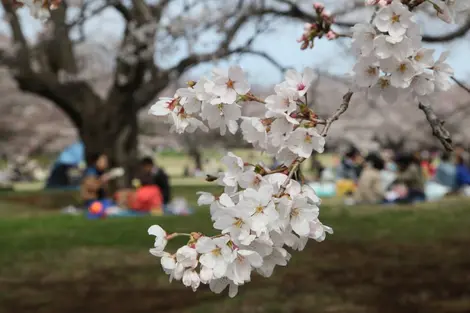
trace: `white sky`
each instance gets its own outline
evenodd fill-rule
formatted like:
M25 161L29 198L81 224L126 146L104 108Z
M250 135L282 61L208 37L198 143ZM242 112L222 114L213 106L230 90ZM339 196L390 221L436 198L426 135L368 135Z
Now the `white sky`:
M285 66L301 70L306 66L341 75L347 73L351 68L354 60L346 52L344 48L339 48L337 44L324 39L317 41L314 49L301 51L296 40L302 33L302 23L287 23L280 21L276 31L262 35L254 43L254 50L267 51L276 60ZM470 40L461 39L445 45L426 45L435 49L439 53L446 49L452 50L448 61L454 69L456 78L470 82ZM281 81L281 75L278 70L262 58L253 56L245 56L223 63L238 62L249 73L251 82L258 84L272 84ZM93 35L93 40L102 41L112 37L118 40L123 29L124 25L120 16L113 9L107 9L99 17L95 18L87 24L87 32ZM26 35L33 39L37 31L42 26L39 22L30 17L26 9L20 9L20 16ZM207 73L213 65L208 64L197 67L192 71L191 76L201 75ZM169 66L184 55L176 51L172 59L165 59ZM3 20L0 24L0 33L9 33L8 25ZM239 41L243 42L244 36L250 35L246 32L239 35ZM442 23L440 30L448 26ZM346 41L346 46L349 39L341 39Z

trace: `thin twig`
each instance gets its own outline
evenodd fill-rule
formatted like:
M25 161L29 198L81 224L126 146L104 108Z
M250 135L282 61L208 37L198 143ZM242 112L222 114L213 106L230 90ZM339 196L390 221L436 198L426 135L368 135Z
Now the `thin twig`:
M426 105L422 103L419 103L419 109L423 111L432 129L433 135L438 138L447 151L453 151L452 142L451 136L448 130L444 128L444 121L440 120L429 105Z
M302 157L297 157L299 158L296 158L290 167L288 176L287 178L281 186L277 195L275 196L277 197L281 197L284 193L287 187L293 176L297 171L297 170L302 162L306 160L306 159Z
M451 79L460 87L469 93L470 93L470 87L468 87L460 81L453 76L451 76Z
M326 120L325 126L320 134L324 137L326 137L330 128L332 123L339 119L340 116L348 109L351 98L353 94L353 93L350 89L343 97L343 101L342 103L336 112L330 117Z
M315 118L311 120L313 121L313 122L319 125L326 125L327 123L327 121L323 119Z
M247 94L243 96L247 99L245 100L257 102L264 104L266 104L266 102L262 99L250 93Z

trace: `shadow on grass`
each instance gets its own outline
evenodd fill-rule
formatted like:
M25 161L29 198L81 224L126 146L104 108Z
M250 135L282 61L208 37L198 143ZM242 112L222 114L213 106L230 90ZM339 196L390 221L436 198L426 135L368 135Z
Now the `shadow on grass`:
M82 250L78 255L71 253L50 263L50 268L38 268L21 278L0 281L1 312L78 312L100 313L113 312L231 312L341 312L345 313L354 312L437 312L468 312L470 308L470 252L467 248L467 241L450 240L428 244L409 244L386 242L327 242L320 244L310 244L304 252L295 254L291 264L285 268L278 268L270 279L261 278L255 275L253 281L242 288L240 295L234 299L210 293L205 286L195 294L178 283L169 284L162 274L155 259L145 254L130 253L120 250L107 250L103 253L98 250ZM67 262L67 270L57 268L59 262Z

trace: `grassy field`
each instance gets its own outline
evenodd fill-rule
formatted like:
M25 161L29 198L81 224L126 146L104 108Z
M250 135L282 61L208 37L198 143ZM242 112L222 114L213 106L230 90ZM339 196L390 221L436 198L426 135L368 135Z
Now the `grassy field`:
M50 197L56 199L58 194L30 193L0 195L0 312L88 313L145 312L245 313L260 312L339 312L344 313L361 312L414 312L470 312L470 251L467 246L470 239L470 203L459 199L413 207L392 208L366 207L343 207L326 202L322 209L322 221L335 228L335 234L322 244L310 243L304 252L294 254L289 267L278 268L270 280L254 276L253 281L242 288L239 297L230 300L227 295L214 295L203 287L196 294L177 283L169 284L156 259L147 253L154 240L145 232L149 226L156 223L171 231L194 231L212 232L207 209L199 209L195 215L186 217L158 217L115 219L91 221L79 217L61 216L52 210ZM204 186L179 186L175 191L175 195L184 196L194 205L195 191L208 188Z

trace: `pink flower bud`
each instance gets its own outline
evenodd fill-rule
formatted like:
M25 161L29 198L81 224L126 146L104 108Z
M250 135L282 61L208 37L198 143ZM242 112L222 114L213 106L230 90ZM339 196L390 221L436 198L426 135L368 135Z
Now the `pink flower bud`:
M319 2L313 4L315 10L320 11L322 11L324 9L324 5L321 3L317 3Z
M305 23L304 26L304 31L311 31L315 26L316 28L316 25L309 23Z
M336 33L335 32L330 30L326 35L327 39L332 40L337 38L338 37Z
M330 17L331 17L329 12L326 11L322 11L321 16L323 19L330 19Z

